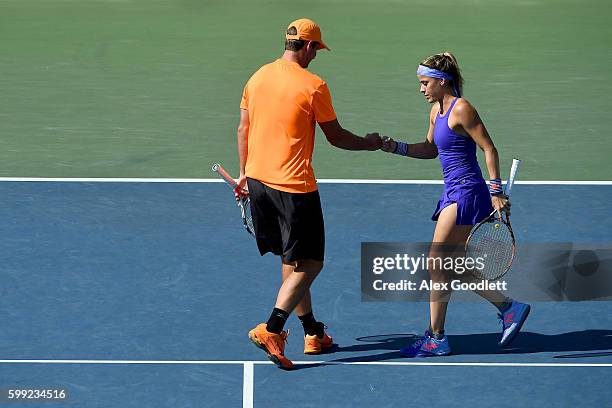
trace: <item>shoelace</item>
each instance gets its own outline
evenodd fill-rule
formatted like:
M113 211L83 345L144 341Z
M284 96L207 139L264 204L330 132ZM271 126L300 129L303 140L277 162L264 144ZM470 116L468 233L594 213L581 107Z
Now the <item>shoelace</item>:
M420 348L426 340L428 338L424 337L418 337L420 338L413 343L413 348Z
M275 350L270 350L273 351L279 354L284 355L284 344L279 344L275 341L273 341L272 344L274 346ZM289 330L285 331L282 331L280 335L281 339L282 339L283 343L288 343L287 337L289 336Z
M501 324L503 329L506 329L506 322L505 322L503 314L499 313L498 314L498 319Z

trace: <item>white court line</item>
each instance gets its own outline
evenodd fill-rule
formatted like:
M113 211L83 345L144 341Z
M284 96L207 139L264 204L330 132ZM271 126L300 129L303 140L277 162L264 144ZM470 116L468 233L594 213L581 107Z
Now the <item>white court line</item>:
M222 183L225 181L219 178L211 179L181 178L54 178L32 177L0 177L0 182L77 182L100 183Z
M364 180L356 179L321 179L316 182L323 184L407 184L424 185L428 184L439 185L445 184L443 180L394 180L362 179ZM531 181L515 181L515 184L532 185L612 185L612 181L607 180L599 181L580 181L582 180L574 181L570 180L566 181L562 180L561 181L553 180L535 180Z
M253 408L254 404L254 365L272 365L273 363L269 361L237 361L229 360L223 361L207 360L209 361L189 360L72 360L0 360L0 364L112 364L132 364L136 365L151 364L160 364L165 365L172 364L191 365L195 364L202 365L208 364L221 365L225 364L236 365L243 365L243 408ZM492 367L612 367L612 363L506 363L462 362L348 362L326 361L293 361L297 365L314 365L318 364L335 365L378 366L467 366Z
M32 177L0 177L0 182L77 182L100 183L223 183L223 180L215 178L204 178L200 179L196 178L54 178ZM407 180L353 179L320 179L316 182L323 184L387 184L442 185L444 180ZM594 180L590 181L574 180L535 180L531 181L516 181L515 184L532 185L612 185L612 181L608 180Z
M411 362L404 361L392 362L353 362L331 361L293 361L294 364L305 365L325 364L328 365L361 365L384 366L454 366L505 367L612 367L612 363L539 363L485 362ZM222 365L270 365L274 363L267 361L246 361L224 360L0 360L0 364L105 364L144 365L148 364L169 365L203 365L207 364ZM245 376L248 374L245 369Z
M253 408L254 404L254 387L253 383L254 373L254 362L244 362L243 385L243 408Z

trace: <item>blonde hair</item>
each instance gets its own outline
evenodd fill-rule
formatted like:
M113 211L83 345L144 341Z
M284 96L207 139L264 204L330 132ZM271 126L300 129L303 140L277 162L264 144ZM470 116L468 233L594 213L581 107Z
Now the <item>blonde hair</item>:
M457 60L453 54L449 52L444 52L442 53L432 55L424 59L420 64L446 73L452 75L454 79L451 84L451 90L456 86L461 94L463 94L463 80Z

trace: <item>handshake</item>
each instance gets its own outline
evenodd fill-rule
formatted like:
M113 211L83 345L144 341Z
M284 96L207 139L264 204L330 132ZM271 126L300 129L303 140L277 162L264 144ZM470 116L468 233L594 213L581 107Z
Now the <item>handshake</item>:
M373 151L381 149L385 152L391 153L395 151L396 147L396 142L391 138L387 136L381 136L376 132L370 133L366 135L364 139L368 142L370 147L367 149Z

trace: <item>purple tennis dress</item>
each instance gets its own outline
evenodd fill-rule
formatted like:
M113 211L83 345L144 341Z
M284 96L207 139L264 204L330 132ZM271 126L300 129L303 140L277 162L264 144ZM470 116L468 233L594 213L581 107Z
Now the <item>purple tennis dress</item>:
M441 211L450 204L457 203L457 225L473 225L483 220L493 211L490 194L481 172L476 156L476 143L469 137L463 136L453 131L448 125L448 117L458 99L457 97L442 117L437 113L434 125L434 142L437 146L444 177L444 192L431 219L437 221Z

